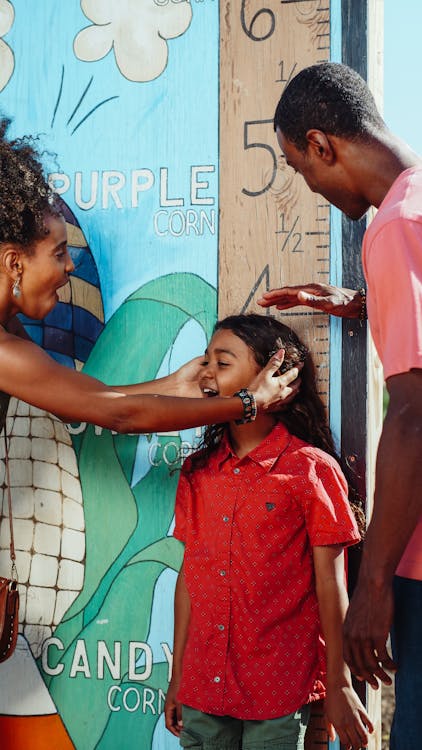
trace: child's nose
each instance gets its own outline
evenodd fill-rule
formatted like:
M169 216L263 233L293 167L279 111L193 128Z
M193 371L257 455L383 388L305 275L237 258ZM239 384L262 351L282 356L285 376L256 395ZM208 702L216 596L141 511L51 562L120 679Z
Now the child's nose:
M75 270L75 266L71 257L68 251L66 251L67 255L66 260L66 265L65 267L66 273L70 274L71 273Z
M213 377L214 370L213 366L209 361L203 368L202 373L202 377L209 378Z

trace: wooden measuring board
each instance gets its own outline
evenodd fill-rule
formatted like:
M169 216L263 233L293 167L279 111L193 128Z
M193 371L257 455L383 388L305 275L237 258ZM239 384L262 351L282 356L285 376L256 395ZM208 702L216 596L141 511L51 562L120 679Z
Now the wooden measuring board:
M273 128L273 116L277 102L287 82L303 67L330 59L330 0L242 0L238 2L220 1L220 213L219 236L219 317L241 311L264 311L255 302L265 290L283 285L315 280L328 283L330 270L330 208L321 196L312 194L300 176L283 162ZM310 313L305 307L282 315L285 323L294 326L312 350L317 368L320 394L328 401L329 323L326 315Z

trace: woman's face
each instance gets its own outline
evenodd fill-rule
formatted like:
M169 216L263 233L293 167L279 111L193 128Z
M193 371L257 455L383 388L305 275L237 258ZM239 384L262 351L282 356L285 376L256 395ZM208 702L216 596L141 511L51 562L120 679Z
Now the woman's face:
M261 369L257 363L251 350L243 341L230 330L220 329L213 336L205 353L203 364L199 379L199 385L205 397L218 396L230 396L241 389L247 387Z
M16 301L19 311L34 319L42 319L52 310L58 300L57 290L68 282L68 276L75 268L67 249L67 237L65 221L62 217L46 216L45 223L50 233L44 238L36 242L33 253L29 255L22 253L20 258L22 267L22 274L20 283L21 295Z

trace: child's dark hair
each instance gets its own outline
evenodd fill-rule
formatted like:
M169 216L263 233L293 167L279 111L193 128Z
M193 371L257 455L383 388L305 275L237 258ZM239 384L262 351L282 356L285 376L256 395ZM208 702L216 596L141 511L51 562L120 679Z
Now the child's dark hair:
M0 243L8 242L18 244L30 253L34 242L44 237L48 232L45 223L45 215L61 216L57 198L49 186L43 170L40 156L37 151L34 140L30 137L8 140L6 136L11 120L0 116Z
M302 362L303 367L300 373L301 383L299 392L291 402L284 405L280 411L274 413L277 419L284 424L290 433L333 456L340 464L347 479L348 469L337 455L329 426L325 407L317 391L315 369L311 354L295 332L290 328L271 316L255 314L243 314L226 317L215 325L214 333L219 330L228 330L238 337L250 348L258 365L263 369L278 349L284 349L285 355L280 371L284 372ZM199 452L190 458L192 469L205 465L209 456L217 447L226 429L226 424L206 426ZM349 482L349 494L354 512L362 535L365 527L365 519L361 507L362 503L356 492Z

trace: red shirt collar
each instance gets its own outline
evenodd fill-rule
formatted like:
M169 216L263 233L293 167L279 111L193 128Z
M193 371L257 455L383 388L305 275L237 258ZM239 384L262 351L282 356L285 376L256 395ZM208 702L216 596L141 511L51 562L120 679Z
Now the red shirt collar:
M264 440L249 453L241 459L236 456L230 443L228 429L225 433L220 444L210 460L217 465L219 469L228 458L233 458L239 461L250 460L262 466L265 470L269 471L280 457L288 448L292 440L292 436L282 422L278 422Z

